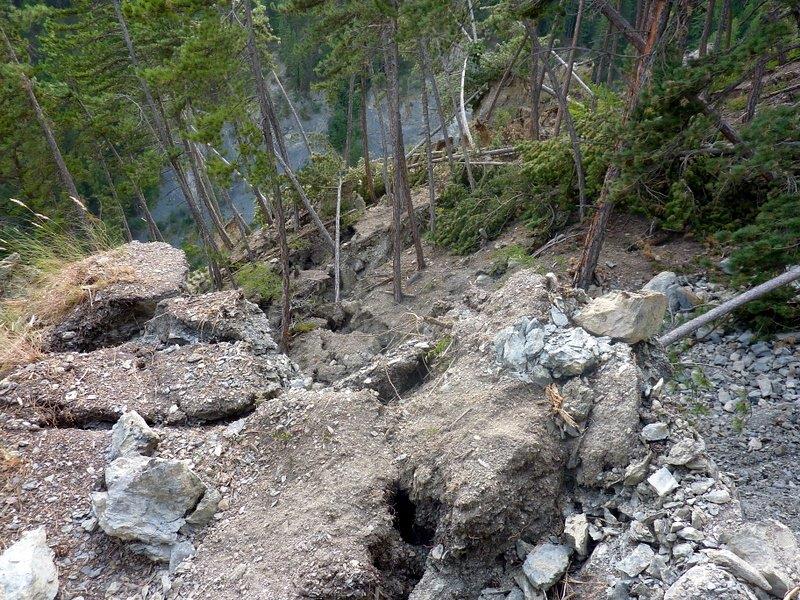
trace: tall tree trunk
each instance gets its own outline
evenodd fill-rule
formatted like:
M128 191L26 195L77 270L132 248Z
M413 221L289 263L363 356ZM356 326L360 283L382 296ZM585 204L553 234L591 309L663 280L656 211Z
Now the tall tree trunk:
M432 159L432 141L429 111L429 103L427 83L423 73L421 84L421 103L422 107L425 141L427 174L429 197L429 229L431 232L435 231L436 212L435 209L435 190L434 171ZM420 62L422 62L422 53L418 42L418 47Z
M360 112L360 122L362 137L362 150L365 166L365 177L368 197L371 202L376 201L375 194L372 167L370 159L367 117L367 80L366 75L362 72L360 83L360 97L361 101Z
M220 191L225 205L231 213L243 239L246 241L251 232L251 230L233 201L228 190L224 186L220 186Z
M289 96L276 72L273 69L272 74L279 88L291 111L296 124L304 142L307 151L310 159L312 152L310 143L301 121Z
M272 172L273 186L273 193L282 276L282 309L281 338L284 349L288 349L289 341L289 330L291 318L290 276L289 253L287 239L286 226L280 185L277 175L277 167L273 157L277 154L270 125L268 92L263 75L259 53L256 45L255 32L253 24L251 0L244 0L245 21L248 37L247 45L250 61L250 66L256 89L256 94L260 111L260 125L266 148L266 155L269 167Z
M147 224L149 233L152 240L163 242L165 241L161 232L147 205L147 201L141 189L137 183L131 179L131 182L134 188L134 196L139 210L143 216Z
M630 41L638 49L638 56L634 67L635 71L629 87L625 111L623 115L623 124L627 122L637 103L640 90L649 76L652 64L652 56L662 23L662 16L667 6L668 0L653 0L647 22L647 38L643 41L635 30L631 35L632 27L606 0L598 0L599 8ZM610 196L612 187L620 175L619 167L612 163L607 169L600 195L597 201L597 209L587 232L581 256L575 276L575 286L586 289L591 285L604 241L608 220L613 208L613 202ZM623 148L621 139L614 148L617 152Z
M497 89L483 119L484 123L487 125L491 124L494 110L499 97L504 87L510 79L511 72L526 44L529 32L526 28L526 32L521 41L511 60L508 64L497 86Z
M291 169L288 152L283 131L280 126L271 96L267 93L266 99L267 117L273 131L273 139L276 143L278 152L284 169ZM292 214L293 228L296 232L300 229L301 223L299 207L294 201L292 204Z
M395 171L394 175L396 200L404 202L407 211L410 229L416 253L417 269L421 270L425 268L425 263L419 230L416 221L408 180L408 171L406 162L400 110L399 77L399 54L396 37L397 25L396 19L391 17L384 34L384 51L387 79L387 92L389 108L389 131L393 149Z
M586 206L585 179L581 149L577 133L568 107L567 100L564 89L559 89L558 81L548 61L544 61L544 66L550 79L552 87L556 94L557 101L561 110L563 111L564 121L570 137L578 182L579 200L579 220L584 221Z
M373 86L373 93L375 100L375 106L378 119L381 138L381 142L383 150L382 163L382 171L385 194L392 204L394 204L392 197L391 183L389 175L389 167L388 163L389 145L387 139L386 127L383 115L383 109L375 87ZM375 79L372 63L369 64L370 72L370 77L374 83Z
M465 84L466 70L469 58L468 49L464 49L465 55L460 77L459 96L459 104L458 108L459 124L462 136L466 136L466 142L470 148L475 145L470 131L466 113L465 94Z
M335 212L335 241L334 264L334 285L335 297L334 299L337 306L340 302L340 250L341 246L340 225L341 211L342 187L343 181L341 175L338 179L337 192L337 196Z
M346 136L344 148L344 163L345 167L350 167L350 156L352 143L353 125L353 107L355 88L355 75L351 75L348 86L348 101L346 125Z
M184 150L189 160L190 170L197 194L217 233L224 246L229 250L233 248L233 244L228 235L221 218L212 203L205 185L198 159L191 143L184 139L183 142Z
M453 156L452 142L449 135L447 123L441 98L435 76L431 69L431 63L426 45L427 41L421 41L420 45L422 52L422 67L424 77L430 80L431 84L431 88L438 117L441 127L446 154L451 171L451 176L455 177L457 172L456 165Z
M98 157L112 197L114 204L118 211L123 229L124 236L127 242L133 241L133 237L121 202L118 195L117 190L105 159L98 147Z
M619 36L612 24L609 23L609 33L611 37L610 48L608 54L606 80L606 85L610 87L612 85L614 78L614 66L619 40ZM617 10L620 11L622 6L622 0L618 0L617 5Z
M699 44L699 56L704 58L707 54L708 46L708 41L713 23L716 0L708 0L704 24Z
M728 49L730 44L730 24L731 2L730 0L722 0L722 5L715 43L715 50L719 53L723 48Z
M468 182L471 190L475 190L476 186L476 183L471 166L470 155L470 144L467 137L467 133L464 128L461 119L457 117L457 122L460 130L459 141L464 161L464 166L466 173ZM454 111L458 114L459 112L459 107L455 97L451 95L451 98Z
M0 33L3 38L6 49L12 62L18 69L21 84L26 93L45 137L62 183L68 195L79 202L80 196L73 178L62 155L50 122L42 108L35 93L32 82L23 71L10 40L1 26ZM89 220L86 213L79 207L77 207L77 214L81 223L85 228L89 228Z
M539 110L539 106L541 94L541 88L539 84L539 64L540 58L545 61L547 57L540 57L541 49L535 24L529 20L525 20L524 24L531 42L530 64L531 110L531 117L530 136L532 140L537 141L540 139Z
M575 60L584 10L585 0L579 0L571 46L568 58L564 81L561 96L566 100L569 96L569 92ZM559 135L561 123L564 116L564 108L560 103L556 119L555 136ZM554 89L556 89L557 81L551 78Z
M766 66L766 57L761 56L757 59L753 74L751 89L748 98L747 107L741 122L747 123L751 121L755 115L757 106L763 86L763 82Z
M205 223L201 212L196 203L184 171L177 157L178 153L171 136L168 126L146 80L139 75L140 65L121 7L120 0L113 0L115 12L121 32L135 76L145 96L151 115L157 139L162 150L166 154L193 219L200 235L209 265L209 271L216 289L221 289L223 284L221 273L217 261L219 250Z

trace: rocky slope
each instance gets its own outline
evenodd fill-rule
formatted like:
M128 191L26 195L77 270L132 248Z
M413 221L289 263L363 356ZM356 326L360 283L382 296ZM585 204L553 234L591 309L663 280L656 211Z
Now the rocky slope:
M800 553L792 529L768 518L773 507L793 526L790 468L796 424L787 416L780 441L755 417L765 405L790 416L795 408L796 347L782 342L740 350L740 333L698 342L679 360L705 363L709 348L734 364L699 386L699 377L674 376L663 351L646 340L658 330L666 310L681 311L681 299L703 301L709 290L664 276L642 292L617 293L592 300L531 269L517 270L498 282L477 277L482 266L442 257L415 281L421 292L393 313L378 289L364 291L340 307L309 302L316 329L297 336L293 353L302 367L277 350L266 316L235 291L186 297L180 276L161 302L149 304L122 339L86 339L82 352L58 352L9 374L0 382L2 502L0 510L1 569L0 587L9 598L85 598L371 598L540 600L546 598L782 598L800 583ZM743 423L753 453L783 442L785 463L742 465L739 448L721 445L714 433L738 384L754 402ZM786 468L786 494L770 503L760 502L756 476L773 477ZM94 317L85 305L69 316L71 331L91 332L80 320ZM714 393L709 415L690 407ZM771 387L749 378L761 368Z

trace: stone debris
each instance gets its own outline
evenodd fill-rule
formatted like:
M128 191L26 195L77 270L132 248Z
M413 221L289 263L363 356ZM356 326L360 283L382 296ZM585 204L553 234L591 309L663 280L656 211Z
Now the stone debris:
M160 440L158 434L150 428L141 416L136 411L130 411L123 414L112 429L112 439L109 451L109 460L113 460L121 456L138 455L150 456L155 450Z
M576 323L594 335L606 336L632 344L648 339L658 332L662 324L667 306L667 298L661 292L644 291L636 293L621 291L614 291L590 301L573 319Z
M571 548L581 556L587 555L589 536L589 526L587 516L583 513L567 517L564 528L564 535Z
M668 438L669 434L669 430L667 424L662 422L655 422L657 423L646 424L642 429L641 435L643 439L650 442L663 440Z
M679 487L678 482L667 467L663 467L651 475L647 480L659 496L665 496Z
M551 323L544 324L534 317L525 317L513 326L508 327L499 332L494 339L496 360L521 380L545 385L554 378L558 378L579 375L596 366L610 355L611 349L607 339L593 337L580 327L561 329Z
M266 314L259 309L257 305L247 300L241 290L229 290L188 297L170 298L159 303L153 316L145 325L143 338L154 340L163 345L229 342L246 342L253 353L258 355L278 352L278 347L274 340Z
M547 591L558 581L568 568L570 555L570 549L564 545L548 543L544 543L536 546L526 558L522 568L530 583L538 590Z
M58 572L54 560L54 552L47 544L45 527L39 528L25 532L20 539L6 549L0 556L0 597L4 600L53 600L59 592Z
M635 577L647 569L650 565L655 555L651 547L647 544L641 543L622 560L618 565L618 569L629 577Z
M707 600L711 598L722 600L757 600L757 596L745 585L725 570L712 564L696 565L688 570L673 584L669 587L664 596L664 600Z

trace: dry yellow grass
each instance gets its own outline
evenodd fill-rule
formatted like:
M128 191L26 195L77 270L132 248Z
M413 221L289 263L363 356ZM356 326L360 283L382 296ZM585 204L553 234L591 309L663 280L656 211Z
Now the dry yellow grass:
M0 375L12 368L32 362L41 357L42 329L56 323L81 303L92 300L96 293L115 283L132 279L131 267L120 267L112 260L98 262L91 255L114 248L114 241L100 224L96 224L91 231L82 231L81 237L54 228L43 215L37 226L37 235L16 231L4 232L3 247L20 253L23 264L14 272L12 282L6 286L5 295L0 301Z

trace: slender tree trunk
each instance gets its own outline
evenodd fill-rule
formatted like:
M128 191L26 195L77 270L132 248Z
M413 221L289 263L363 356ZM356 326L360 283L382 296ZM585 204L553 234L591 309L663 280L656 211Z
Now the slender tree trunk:
M494 110L500 94L510 78L511 72L526 44L529 33L526 27L526 32L521 41L511 60L507 66L498 84L496 92L493 96L489 107L483 119L483 120L487 125L491 124Z
M353 123L353 108L355 88L355 75L351 75L348 86L348 103L346 125L346 136L344 148L344 163L345 167L350 167L350 156L352 143Z
M459 124L462 136L466 136L466 142L470 148L475 145L470 131L466 113L465 96L465 82L466 70L469 58L468 51L469 50L465 49L465 56L461 72L459 91L459 109L458 113L459 117Z
M147 205L146 199L141 189L136 182L131 179L131 182L134 188L135 199L140 212L141 212L147 224L151 240L163 242L165 241L161 232Z
M565 75L561 96L565 99L569 97L569 92L574 66L584 9L585 4L585 0L579 0L578 8L576 16L576 20ZM565 108L559 105L556 121L555 132L555 136L559 135L561 123L564 116L564 112ZM556 89L557 81L551 78L554 89Z
M376 111L378 119L381 138L381 142L383 150L382 163L382 172L384 184L385 194L389 200L393 203L390 177L389 176L389 168L388 161L389 147L387 139L386 127L383 116L383 109L375 87L373 87L373 93L375 100ZM372 80L375 81L374 71L370 62L370 75Z
M730 41L729 25L730 13L731 9L730 0L722 0L722 5L715 43L715 51L720 52L723 48L728 49Z
M535 84L532 101L535 102L536 108L535 115L531 114L536 120L537 133L539 130L539 108L541 93L544 85L544 81L547 71L547 64L555 42L556 32L556 21L551 25L551 30L546 51L542 53L542 48L536 35L531 36L534 44L533 49L534 53L539 56L542 66L538 74L538 78ZM555 96L555 89L553 91Z
M610 48L608 54L606 80L606 85L610 87L612 85L614 78L614 65L619 41L619 37L613 25L609 23L609 33L611 38L610 43ZM622 0L618 0L617 7L617 11L621 10L622 4Z
M133 241L133 237L121 202L118 195L117 190L105 159L98 147L98 157L113 200L119 214L123 228L124 235L127 242Z
M602 248L609 218L614 207L610 192L620 173L619 167L612 163L607 169L600 195L597 202L597 209L587 232L580 260L576 271L575 286L586 289L591 285ZM638 54L634 73L629 88L625 112L623 116L623 124L627 122L637 103L641 88L649 76L652 63L652 56L662 23L662 15L667 7L667 0L653 0L648 22L648 35L644 41L637 33L626 35L637 48ZM632 26L605 0L598 0L599 8L614 24L623 33L632 31ZM621 139L616 145L615 150L620 151L623 145Z
M260 110L260 124L265 143L267 159L269 167L272 172L273 186L273 191L282 276L282 311L281 334L282 345L287 349L289 342L289 330L291 318L290 276L289 253L287 239L286 226L280 185L277 175L277 168L272 157L276 155L276 150L270 126L268 92L263 75L259 53L256 44L252 15L252 7L251 0L244 0L245 18L245 24L248 36L247 46L250 60L250 66L255 83L257 97Z
M76 200L80 200L80 196L73 178L67 166L59 147L49 119L42 109L34 90L33 84L22 69L10 40L1 26L0 35L2 35L5 46L11 60L18 69L21 84L26 93L45 137L62 183L68 195ZM78 206L77 215L84 228L89 228L89 221L85 212Z
M578 183L579 199L579 216L580 222L584 220L586 207L585 178L583 165L582 154L578 137L568 106L564 89L559 89L558 82L552 69L546 60L543 66L547 71L552 86L556 93L557 100L560 108L563 112L565 125L567 127L571 142Z
M469 157L470 143L467 137L467 132L463 129L463 124L460 118L457 118L457 122L459 126L460 133L459 138L459 143L461 147L464 161L464 165L469 185L471 190L476 189L476 183L471 166L470 155ZM459 108L455 96L451 96L452 104L454 109L458 114Z
M372 167L370 159L367 118L367 77L362 72L360 83L360 97L361 101L360 112L360 123L362 135L362 150L365 166L365 177L368 197L371 202L376 201L375 194Z
M281 164L284 165L284 169L291 169L288 152L283 131L280 126L271 96L267 94L266 99L267 117L273 131L273 140L276 142L277 150L281 159ZM301 222L298 204L292 202L292 213L293 229L296 231L300 230Z
M387 79L387 92L389 108L389 130L393 148L395 172L395 195L397 200L404 203L407 211L410 229L416 253L417 266L418 270L425 269L425 263L419 230L417 224L410 192L400 111L399 76L398 72L399 64L399 53L396 40L397 24L395 19L391 18L385 31L384 40L384 51Z
M430 67L431 63L426 45L427 41L421 41L420 45L422 52L422 66L424 77L430 80L433 96L438 118L441 126L446 153L451 172L451 176L455 177L457 172L455 162L453 156L452 142L449 135L448 128L443 106L436 79Z
M335 219L335 242L334 265L334 281L335 301L336 305L340 303L340 250L341 246L340 225L341 210L342 190L342 185L343 181L341 175L338 180Z
M713 23L716 0L708 0L704 24L699 44L699 56L704 58L707 54L708 46L708 41Z
M431 232L435 231L436 212L435 209L435 190L434 171L432 159L432 143L427 82L423 74L421 85L421 100L425 138L426 160L427 173L429 197L429 229ZM420 64L422 61L422 53L418 43L418 47L420 58Z
M755 115L757 106L763 86L763 81L766 65L766 57L759 57L754 68L752 83L750 92L748 99L746 111L742 119L743 124L751 121Z
M537 141L540 139L539 110L539 106L541 94L541 87L539 84L539 65L541 48L539 42L535 24L529 20L525 20L525 27L531 42L530 64L531 110L531 117L530 136L532 140ZM546 60L545 56L542 60Z
M233 249L233 244L228 235L221 218L215 209L211 201L202 176L198 159L195 153L191 143L184 139L183 142L184 150L189 160L190 171L195 184L195 188L197 195L205 209L218 235L224 246L228 249Z
M302 123L289 96L276 72L273 69L272 74L279 88L291 111L296 124L304 142L304 144L310 158L312 154L312 151L308 137L302 125Z
M220 191L225 205L231 213L243 239L246 241L251 232L251 230L233 201L228 190L224 187L220 185Z

